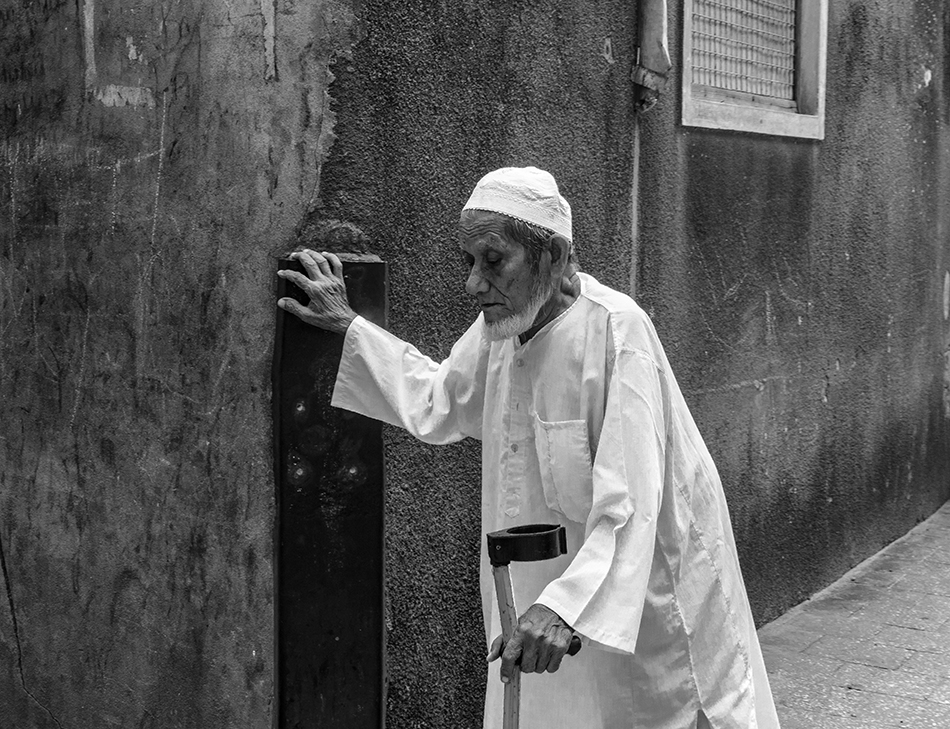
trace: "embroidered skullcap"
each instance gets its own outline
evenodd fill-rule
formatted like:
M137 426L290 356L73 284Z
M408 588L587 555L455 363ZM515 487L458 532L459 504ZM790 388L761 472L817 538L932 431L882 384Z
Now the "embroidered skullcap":
M496 212L559 233L572 242L572 222L570 205L564 197L560 195L555 179L551 174L535 167L505 167L488 173L480 179L462 210L472 209Z

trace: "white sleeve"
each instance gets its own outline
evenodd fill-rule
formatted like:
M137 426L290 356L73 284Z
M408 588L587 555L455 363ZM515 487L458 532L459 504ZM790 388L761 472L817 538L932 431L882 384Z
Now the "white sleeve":
M593 503L586 525L585 542L564 573L545 588L537 601L553 610L579 633L606 647L627 653L634 653L652 565L658 517L666 470L666 429L670 408L669 388L664 373L646 352L622 350L617 352L609 387L604 423L593 467Z
M481 438L485 380L490 345L483 335L481 316L454 345L449 357L440 364L423 355L413 346L361 317L357 317L348 328L331 404L405 429L420 440L435 444L449 443L468 437Z

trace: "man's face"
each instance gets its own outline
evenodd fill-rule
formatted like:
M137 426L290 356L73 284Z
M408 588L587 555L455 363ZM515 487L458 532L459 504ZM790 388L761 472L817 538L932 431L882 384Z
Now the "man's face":
M533 265L528 252L522 244L506 238L502 216L488 212L476 211L467 215L460 226L459 244L468 276L465 286L467 292L475 297L489 326L489 336L493 339L503 339L514 336L530 329L544 303L550 298L552 287L542 276L537 264Z

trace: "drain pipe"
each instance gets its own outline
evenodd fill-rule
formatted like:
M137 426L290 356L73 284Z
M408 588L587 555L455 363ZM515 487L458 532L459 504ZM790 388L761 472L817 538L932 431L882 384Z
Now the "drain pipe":
M660 92L664 90L672 64L669 56L667 35L668 29L666 0L641 0L639 18L639 39L636 65L632 74L632 79L636 85L637 97L637 111L642 112L648 111L657 102Z
M634 84L635 115L633 135L633 173L631 203L632 243L633 251L630 275L630 295L636 298L639 263L639 179L640 157L640 115L648 111L657 103L660 94L665 88L672 65L669 54L667 33L668 29L666 0L641 0L638 25L639 34L636 63L632 73L632 80Z

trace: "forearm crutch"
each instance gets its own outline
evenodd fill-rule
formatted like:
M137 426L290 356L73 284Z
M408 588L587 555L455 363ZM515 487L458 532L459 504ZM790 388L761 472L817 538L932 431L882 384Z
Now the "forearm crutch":
M533 524L492 532L487 535L488 553L492 568L503 636L506 646L512 638L518 623L518 617L508 565L513 561L537 561L555 558L567 552L566 533L564 526L544 524ZM504 710L503 729L518 729L520 701L521 671L517 667L504 689ZM575 636L569 653L573 655L580 647L579 640Z

